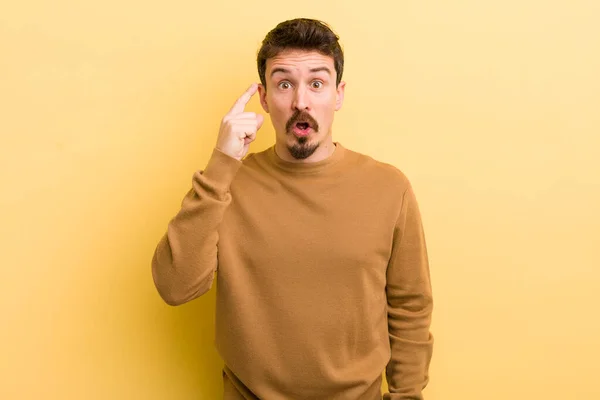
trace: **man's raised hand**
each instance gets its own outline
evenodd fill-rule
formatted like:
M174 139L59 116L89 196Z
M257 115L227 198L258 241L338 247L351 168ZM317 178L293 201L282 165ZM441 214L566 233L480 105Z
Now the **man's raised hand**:
M247 153L249 148L249 144L255 140L257 132L263 124L264 118L262 115L251 112L245 112L244 109L251 98L257 91L258 85L253 83L241 96L235 103L227 114L223 117L217 141L216 148L226 154L236 159L241 160Z

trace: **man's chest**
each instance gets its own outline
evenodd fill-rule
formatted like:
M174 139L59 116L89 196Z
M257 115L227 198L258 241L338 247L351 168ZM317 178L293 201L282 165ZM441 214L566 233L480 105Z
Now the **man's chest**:
M381 198L378 194L345 185L307 186L257 185L246 192L232 191L232 201L221 224L219 243L219 251L233 254L251 268L271 268L275 265L282 269L301 267L311 272L337 268L339 273L347 272L346 268L385 269L391 252L396 212L393 202Z

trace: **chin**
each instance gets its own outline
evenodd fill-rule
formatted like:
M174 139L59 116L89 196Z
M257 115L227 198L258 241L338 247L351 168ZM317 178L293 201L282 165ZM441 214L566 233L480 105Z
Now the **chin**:
M309 157L316 151L320 144L321 143L310 140L310 137L305 137L297 138L293 136L294 140L288 144L287 148L291 156L298 160L302 160Z

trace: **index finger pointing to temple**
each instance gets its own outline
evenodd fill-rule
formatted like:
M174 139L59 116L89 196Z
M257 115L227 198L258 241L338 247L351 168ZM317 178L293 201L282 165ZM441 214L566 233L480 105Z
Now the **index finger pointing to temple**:
M248 89L247 91L243 93L241 97L237 100L231 109L230 108L229 114L238 114L243 112L246 105L254 94L256 93L258 85L254 82Z

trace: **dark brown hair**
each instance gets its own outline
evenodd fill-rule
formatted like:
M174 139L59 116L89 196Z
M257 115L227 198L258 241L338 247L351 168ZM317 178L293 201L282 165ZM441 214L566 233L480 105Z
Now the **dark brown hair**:
M322 54L333 58L336 72L336 87L341 81L344 61L343 52L339 42L339 38L330 28L326 23L317 20L304 18L289 20L280 23L266 35L257 56L257 64L259 76L262 84L266 87L266 60L276 56L280 53L287 50L297 50L316 51Z

